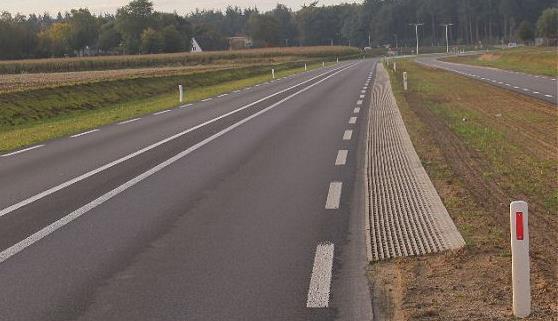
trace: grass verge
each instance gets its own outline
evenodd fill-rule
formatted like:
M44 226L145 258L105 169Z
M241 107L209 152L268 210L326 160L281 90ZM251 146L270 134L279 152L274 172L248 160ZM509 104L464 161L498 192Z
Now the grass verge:
M509 245L509 231L508 206L510 200L523 199L530 203L530 218L533 312L529 320L548 320L558 316L557 291L555 285L558 281L556 271L558 252L555 245L558 227L558 184L556 177L558 166L557 110L553 105L446 72L423 67L411 62L401 61L398 65L398 73L390 73L394 94L417 153L449 212L467 243L465 248L458 251L420 257L402 258L371 265L371 281L375 282L388 272L397 276L392 292L393 310L385 315L397 315L395 319L418 320L508 320L512 318L511 303L511 261ZM403 70L409 73L409 91L403 91L400 80Z
M481 66L492 67L508 70L523 72L536 75L558 76L558 52L556 48L525 47L525 48L510 49L493 51L478 55L463 56L446 58L444 60L457 63L461 63Z
M31 108L30 113L35 113L36 118L19 116L20 121L14 125L6 124L7 120L13 122L18 119L17 115L7 114L6 108L0 112L0 139L0 151L4 152L20 148L50 139L66 136L90 129L165 109L179 106L176 90L171 93L164 93L152 95L148 92L142 98L120 103L108 103L104 105L102 100L96 104L94 108L90 109L80 107L62 112L56 105L78 95L82 95L83 91L73 91L72 87L66 89L71 93L55 92L52 96L53 101L47 103L41 94L33 94L36 104L43 104L34 110L32 103L28 104ZM260 72L255 75L251 73L236 75L240 76L247 75L244 79L229 80L221 76L212 80L217 83L211 84L211 78L205 77L206 84L200 83L195 87L188 88L185 99L186 103L200 100L267 81L271 78L267 69L264 74ZM123 88L119 86L111 88L110 84L100 84L107 88L104 90L96 88L90 91L93 96L99 92L103 92L102 99L110 98L112 93L122 95L134 92L137 88ZM292 67L280 69L276 73L276 78L303 72L304 67ZM79 99L91 103L98 98L85 95ZM309 70L321 67L321 63L308 65ZM176 79L171 79L170 83L175 87ZM19 105L23 105L23 101L18 101ZM22 108L16 105L20 113ZM158 88L161 84L153 84ZM49 105L53 108L43 108ZM1 121L3 116L5 122ZM88 97L92 99L88 101Z

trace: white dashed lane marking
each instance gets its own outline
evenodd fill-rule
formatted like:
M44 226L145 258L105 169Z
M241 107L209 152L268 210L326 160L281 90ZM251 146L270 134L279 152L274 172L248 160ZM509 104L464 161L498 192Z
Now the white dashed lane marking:
M360 108L359 107L355 107L357 108L354 108L353 112L355 113L359 113L360 112Z
M133 119L132 119L124 121L118 123L118 125L122 125L134 122L141 119L142 118L135 118Z
M347 122L350 124L356 124L357 118L358 117L350 117L349 121Z
M343 135L343 140L350 140L352 136L352 130L345 130L344 134Z
M330 184L328 193L325 206L325 209L339 209L342 189L342 182L331 182Z
M314 261L310 282L308 293L307 304L306 303L307 308L327 308L329 305L329 301L332 275L334 252L334 244L328 242L326 243L322 243L317 245Z
M30 147L20 150L5 154L1 155L0 156L1 157L6 157L19 154L22 153L39 148L45 146L44 144L40 144L42 145L38 145Z
M99 129L95 129L81 133L70 136L70 137L75 138L89 134L99 131Z
M339 150L336 158L335 165L338 166L345 165L346 163L347 158L348 154L348 150Z
M160 111L153 114L154 115L160 115L171 111L169 110L162 110L164 111Z

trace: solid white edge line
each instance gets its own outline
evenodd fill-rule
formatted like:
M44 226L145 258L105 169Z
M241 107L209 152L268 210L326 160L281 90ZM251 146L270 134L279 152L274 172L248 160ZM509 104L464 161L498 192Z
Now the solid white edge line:
M329 305L329 300L331 287L334 253L334 244L329 242L317 244L309 287L306 306L309 308L327 308Z
M333 71L338 71L331 75L334 75L356 64L351 64L344 68L340 67L341 68L332 69L304 81L272 94L261 98L253 102L227 113L207 121L185 130L167 138L118 159L74 178L63 183L50 188L44 191L1 210L0 211L0 217L1 217L17 209L49 195L105 170L146 152L159 146L189 133L224 118L239 112L259 103L283 93L320 77Z
M135 119L131 119L119 122L119 123L116 124L118 125L122 125L134 122L141 119L142 118L133 118Z
M41 145L37 145L23 149L16 151L1 155L0 156L1 157L6 157L19 154L25 152L39 148L45 146L44 144L39 144Z
M288 100L306 91L336 75L343 71L357 64L352 64L344 68L340 68L335 72L318 81L303 88L267 107L245 118L201 141L141 174L83 206L29 236L23 240L0 252L0 263L3 262L62 227L66 225L98 206L102 204L124 191L156 173L214 140L253 119L273 109Z
M71 138L75 138L89 134L99 131L99 129L94 129L89 131L88 131L77 134L70 136Z
M348 154L348 150L339 150L336 157L335 164L337 166L341 166L346 164L346 162Z

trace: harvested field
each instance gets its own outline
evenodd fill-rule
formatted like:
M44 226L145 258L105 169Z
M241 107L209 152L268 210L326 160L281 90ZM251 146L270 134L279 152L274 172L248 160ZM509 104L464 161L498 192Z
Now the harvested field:
M530 212L531 257L533 313L527 320L552 320L558 318L558 272L558 250L555 245L558 234L558 136L558 110L550 104L442 71L421 67L413 63L401 61L398 65L398 75L392 74L392 84L399 107L416 150L445 205L467 243L464 249L443 254L391 260L371 265L370 279L379 286L386 282L384 275L396 275L389 285L394 295L380 293L375 296L390 302L392 309L384 313L387 320L506 320L512 319L511 302L511 257L509 245L509 201L522 199L529 202ZM403 93L400 81L402 71L409 71L409 91Z

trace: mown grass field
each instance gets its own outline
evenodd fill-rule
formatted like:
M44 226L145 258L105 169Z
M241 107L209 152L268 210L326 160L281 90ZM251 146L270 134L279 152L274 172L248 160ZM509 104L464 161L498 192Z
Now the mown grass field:
M444 60L452 62L491 67L528 73L537 75L558 76L558 48L540 47L523 47L511 49L497 50L478 55L451 57Z
M202 100L202 99L270 80L271 76L268 66L262 67L251 67L183 76L174 76L157 79L143 79L123 80L37 90L0 96L0 151L9 151L50 139L64 136L157 111L178 106L177 84L181 81L186 87L185 103ZM302 63L290 63L276 66L276 78L305 71ZM309 70L321 67L321 62L308 65Z
M558 314L558 296L556 267L558 263L558 250L555 245L558 234L558 136L558 111L550 104L478 82L448 72L427 68L408 61L398 61L398 73L390 72L393 89L408 131L421 160L449 212L467 243L466 247L459 251L414 258L404 258L372 265L370 276L372 280L389 279L394 320L512 320L511 301L511 257L509 245L509 203L512 199L529 201L533 310L530 320L547 320ZM403 70L409 73L409 91L403 91L401 81Z
M188 53L157 54L149 55L106 56L98 57L38 59L10 61L0 61L0 74L39 73L85 71L96 70L108 70L138 68L161 67L193 66L200 65L231 64L237 65L249 63L270 64L295 60L317 58L327 58L331 59L337 57L360 56L361 52L358 48L339 46L316 46L310 47L268 48L244 50Z

